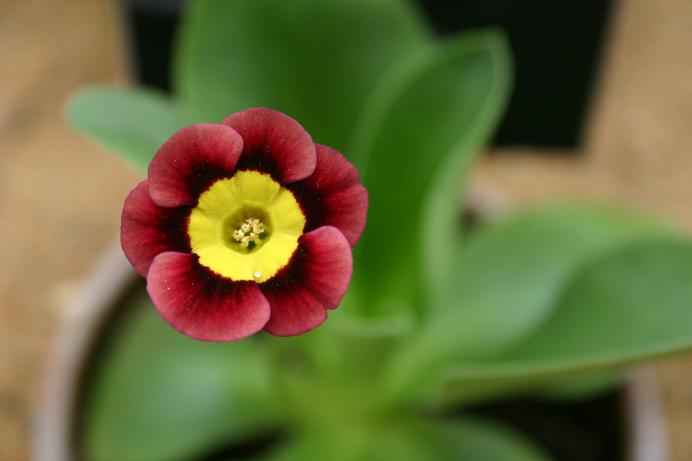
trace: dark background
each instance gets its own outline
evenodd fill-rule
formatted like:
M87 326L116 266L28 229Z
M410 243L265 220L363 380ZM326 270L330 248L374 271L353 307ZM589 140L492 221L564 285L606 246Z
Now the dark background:
M614 0L417 0L418 5L430 20L438 34L443 36L461 30L479 27L500 26L507 32L513 50L515 70L515 85L509 108L495 137L495 145L524 145L566 148L575 147L580 143L583 121L589 108L590 97L598 72L603 42ZM184 0L123 0L123 7L130 32L134 68L140 83L166 90L170 89L169 73L172 41Z

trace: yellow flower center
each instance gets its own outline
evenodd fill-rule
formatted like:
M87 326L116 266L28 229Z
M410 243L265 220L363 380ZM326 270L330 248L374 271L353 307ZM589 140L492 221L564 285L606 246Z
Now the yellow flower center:
M293 194L282 187L268 175L254 171L239 171L231 178L217 180L207 191L200 195L197 206L191 212L187 228L192 251L199 256L199 263L218 274L235 281L248 280L263 282L271 278L288 263L297 247L305 225L305 218Z

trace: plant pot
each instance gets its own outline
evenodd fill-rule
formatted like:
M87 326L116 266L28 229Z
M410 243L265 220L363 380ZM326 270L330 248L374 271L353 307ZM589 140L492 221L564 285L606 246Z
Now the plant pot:
M72 461L83 458L77 452L79 435L78 424L80 393L92 359L98 352L96 346L107 326L107 321L129 293L141 283L117 244L105 254L85 282L79 293L68 307L68 314L58 334L48 362L45 379L33 415L33 459L37 461ZM614 451L624 454L622 459L628 461L668 461L669 449L662 404L655 373L651 367L643 367L631 372L625 384L612 402L622 402L615 406L615 411L620 411L619 420L623 422L623 432L618 438L624 445ZM519 406L535 420L531 403L520 400L491 405L491 409L481 407L480 412L494 416L511 413L511 406ZM594 419L600 419L601 415L596 414Z

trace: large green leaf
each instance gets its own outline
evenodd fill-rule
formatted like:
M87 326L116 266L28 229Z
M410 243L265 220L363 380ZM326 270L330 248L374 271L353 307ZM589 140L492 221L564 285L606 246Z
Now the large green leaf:
M192 4L183 24L176 70L178 92L197 119L217 122L231 113L253 106L268 106L287 113L301 122L317 141L344 150L356 118L365 100L375 87L382 74L401 58L427 42L429 34L419 17L404 0L198 0Z
M189 458L219 445L267 430L277 421L277 406L270 396L267 362L262 344L253 339L229 344L214 344L198 342L179 334L163 321L149 301L143 295L98 359L84 404L85 412L82 429L86 459L97 461L151 461Z
M418 421L414 422L400 421L386 425L373 425L365 423L352 427L339 427L331 426L300 435L293 441L268 458L267 461L315 461L319 460L348 461L506 461L546 461L550 459L530 442L508 428L486 421L474 419L466 419L457 421Z
M455 254L449 270L448 280L429 319L429 333L431 340L439 343L440 353L449 352L454 356L468 358L494 355L509 348L529 333L549 315L561 290L576 270L591 259L608 250L651 235L659 235L667 231L656 221L614 208L574 204L562 204L524 211L480 229Z
M473 396L488 394L482 389L491 384L491 388L512 386L519 388L597 370L615 369L637 362L692 349L692 243L667 239L658 239L635 243L596 260L582 268L571 280L562 292L551 313L529 337L500 356L488 361L458 364L446 372L446 379L450 380L447 388L451 396Z
M129 161L140 171L145 172L152 157L161 144L176 131L185 125L185 119L171 100L159 93L142 89L138 89L95 86L79 90L70 100L67 109L68 122L76 129Z
M670 232L654 221L612 208L563 203L522 212L478 229L454 255L448 283L441 292L420 334L410 340L394 361L391 380L403 385L415 374L424 379L434 367L441 367L453 360L471 360L495 356L513 348L515 344L532 333L551 313L565 285L576 271L589 261L606 251L649 236Z
M420 294L421 284L425 277L424 262L433 259L423 256L429 252L435 255L449 251L450 240L446 237L460 230L448 220L449 211L458 212L460 205L456 199L463 172L495 126L508 92L510 74L509 53L503 36L497 31L482 31L464 34L414 56L390 76L370 103L368 110L359 124L354 151L370 196L369 220L364 236L357 248L358 275L369 290L369 301L378 305L377 296L391 300L401 299L409 302ZM431 212L429 194L433 194L439 208ZM451 229L436 229L441 224L449 225ZM434 216L434 222L427 223L427 216Z

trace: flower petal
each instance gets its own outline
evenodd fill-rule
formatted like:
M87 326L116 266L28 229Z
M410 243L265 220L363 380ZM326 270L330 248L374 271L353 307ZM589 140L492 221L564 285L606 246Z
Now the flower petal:
M271 317L264 329L270 333L279 336L297 335L308 331L320 325L326 318L326 308L333 309L337 307L348 287L352 272L352 257L349 243L340 231L330 226L324 226L302 236L297 250L288 266L277 276L259 286L271 305Z
M361 185L358 171L342 154L326 146L316 145L317 153L317 164L314 173L304 180L290 185L290 189L294 192L306 216L306 232L324 226L334 226L342 232L353 247L363 232L366 223L368 204L368 197L367 190Z
M121 244L126 257L141 275L146 276L150 265L155 256L165 251L189 251L189 240L184 230L189 209L184 207L176 208L163 208L156 205L150 197L148 180L144 180L130 192L125 201L121 219Z
M296 120L282 113L266 108L252 108L233 114L222 122L231 127L241 135L244 141L244 150L238 165L238 169L258 169L269 173L283 184L294 182L305 178L314 172L316 161L315 147L311 137Z
M167 252L159 255L154 259L147 277L147 290L153 302L165 320L180 332L198 340L223 342L232 341L252 335L262 329L268 321L270 314L269 303L254 282L234 282L216 276L198 263L196 256L187 253Z
M150 194L155 203L161 206L170 207L185 205L194 205L199 194L220 177L230 177L234 174L237 162L243 149L243 140L237 132L227 126L219 124L197 124L179 130L161 146L154 156L149 166L148 175L150 183Z

